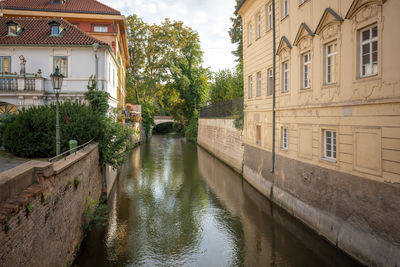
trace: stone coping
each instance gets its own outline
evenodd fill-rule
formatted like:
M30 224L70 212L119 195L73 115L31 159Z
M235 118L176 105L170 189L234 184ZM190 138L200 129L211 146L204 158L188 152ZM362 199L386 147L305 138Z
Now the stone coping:
M2 217L12 214L18 210L20 206L25 205L31 197L37 196L42 190L42 179L57 175L85 157L98 147L98 143L94 143L65 158L53 163L33 160L20 165L14 168L1 173L0 174L0 222Z

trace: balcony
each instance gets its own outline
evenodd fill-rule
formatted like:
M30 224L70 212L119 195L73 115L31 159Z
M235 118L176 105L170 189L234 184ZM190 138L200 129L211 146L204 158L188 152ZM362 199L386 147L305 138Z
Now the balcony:
M5 93L3 92L29 91L44 92L44 78L38 75L32 74L21 75L11 74L0 74L0 92Z

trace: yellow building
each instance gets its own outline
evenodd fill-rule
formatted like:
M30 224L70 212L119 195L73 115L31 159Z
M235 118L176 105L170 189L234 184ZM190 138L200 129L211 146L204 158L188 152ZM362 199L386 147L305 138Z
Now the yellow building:
M244 152L243 177L259 190L289 211L331 242L361 261L371 265L400 266L400 146L400 53L398 49L400 38L400 0L275 0L276 50L273 49L273 9L271 0L245 0L238 11L242 18L243 27L245 96L245 127L243 132ZM276 94L275 155L273 155L273 91L274 85ZM276 56L275 79L274 83L273 60L274 52Z

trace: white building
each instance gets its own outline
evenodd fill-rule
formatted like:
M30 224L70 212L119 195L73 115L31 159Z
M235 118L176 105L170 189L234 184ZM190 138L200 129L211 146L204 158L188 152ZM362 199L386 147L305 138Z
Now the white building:
M118 63L112 50L107 44L88 35L65 20L44 18L0 18L0 114L7 109L12 109L47 104L55 100L55 96L50 79L50 74L54 72L56 67L60 68L61 73L65 76L60 96L60 100L83 100L88 84L89 77L96 74L96 54L97 56L99 89L109 92L109 103L111 107L117 107L118 103L117 96L117 69ZM96 53L94 48L95 44L99 45Z

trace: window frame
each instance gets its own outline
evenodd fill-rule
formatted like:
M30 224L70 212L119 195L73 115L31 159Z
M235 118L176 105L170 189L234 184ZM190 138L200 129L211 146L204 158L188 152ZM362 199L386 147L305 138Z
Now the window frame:
M359 30L359 47L358 45L359 53L359 68L360 68L359 72L360 78L364 78L378 75L379 73L379 31L377 23L366 27ZM363 64L363 46L365 45L368 44L369 46L369 67L371 68L372 72L368 74L367 73L363 74L363 66L367 65L368 64ZM373 48L373 43L376 43L376 71L374 74ZM363 40L363 33L368 31L369 33L369 39L365 40ZM373 29L376 28L376 35L377 36L373 37Z
M248 45L251 45L253 41L252 38L252 25L253 24L249 23L248 28Z
M100 33L108 33L109 31L109 25L93 25L93 32ZM106 30L107 31L99 30L101 31L96 31L96 28L105 28Z
M282 15L282 19L283 19L289 16L289 0L282 0L282 13L283 11Z
M57 57L58 59L59 57L60 63L59 70L62 75L63 75L65 79L66 78L68 77L68 56L53 56L53 72L55 72L56 66L55 62ZM66 66L65 74L64 76L62 65L61 63L63 58L67 59L66 60L66 62L65 66Z
M18 34L18 24L12 23L8 25L8 34L6 35L11 36L17 36ZM14 29L15 31L16 32L11 32L11 29Z
M274 84L273 77L273 70L274 69L271 68L267 69L267 96L269 96L273 95L273 82Z
M9 62L9 67L8 65L9 71L7 73L11 73L11 56L0 56L0 73L6 73L4 70L4 59L6 59L7 58Z
M248 78L248 98L251 99L252 97L253 84L252 75L249 75Z
M301 88L304 89L310 89L311 87L311 78L312 58L311 53L309 50L301 55L301 80L302 84ZM306 58L307 56L307 60L306 62ZM307 74L307 78L306 76Z
M257 88L256 97L260 97L261 96L262 86L262 75L261 71L259 72L257 72Z
M325 75L324 79L324 83L327 85L336 84L338 81L337 76L339 64L338 63L338 44L336 40L335 41L325 44L325 50L324 48L325 58L325 68L324 75ZM331 59L331 64L330 68L332 69L333 68L332 74L331 81L327 80L330 75L329 70L329 59ZM334 52L329 53L328 50L331 45L335 49Z
M338 145L337 139L338 135L336 130L334 129L323 129L323 159L329 161L333 162L337 162L337 143ZM328 143L328 133L330 133L331 134L330 139L331 139L330 146L331 149L329 150L327 149ZM330 151L330 153L327 152Z
M257 39L261 38L262 34L261 18L261 14L259 13L256 18L257 24L257 36L256 40Z
M285 150L286 151L288 150L289 142L288 137L289 139L288 130L290 130L286 127L281 127L281 150Z
M286 93L289 92L289 61L287 60L282 63L282 93ZM285 67L286 65L286 69Z
M267 7L267 31L271 30L273 25L272 26L273 22L273 16L272 3L269 3Z
M51 25L51 36L59 36L61 32L60 30L60 26L56 25ZM54 34L53 29L57 29L57 33L55 33Z

